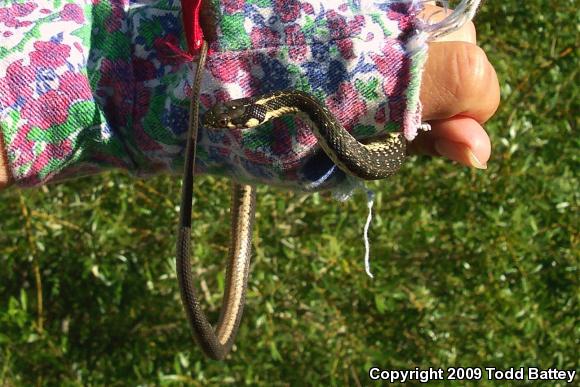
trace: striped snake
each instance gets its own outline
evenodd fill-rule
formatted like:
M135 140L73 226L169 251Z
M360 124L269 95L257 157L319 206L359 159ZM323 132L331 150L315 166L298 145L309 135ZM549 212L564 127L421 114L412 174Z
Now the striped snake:
M231 349L242 317L250 263L252 230L255 216L255 187L247 185L232 183L231 226L231 243L229 249L224 296L217 326L213 329L202 309L194 288L190 257L191 221L195 151L195 141L199 124L199 99L202 75L207 54L207 44L204 43L198 63L198 70L195 77L190 112L190 122L187 143L180 212L180 222L177 241L176 267L182 300L194 337L207 356L214 359L223 359ZM396 173L404 161L406 154L406 141L401 133L388 134L386 138L364 143L359 142L343 128L330 111L313 96L297 90L284 90L255 97L238 99L215 105L205 114L204 123L205 128L252 128L284 115L290 114L298 116L308 123L322 149L338 167L346 173L365 180L383 179Z

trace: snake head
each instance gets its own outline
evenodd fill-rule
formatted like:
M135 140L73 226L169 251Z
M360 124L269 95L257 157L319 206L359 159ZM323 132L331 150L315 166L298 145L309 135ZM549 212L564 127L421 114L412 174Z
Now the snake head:
M204 125L206 128L221 129L228 129L251 128L259 125L263 122L265 115L265 110L261 105L256 105L252 99L248 98L242 98L216 104L211 109L207 111L204 117Z

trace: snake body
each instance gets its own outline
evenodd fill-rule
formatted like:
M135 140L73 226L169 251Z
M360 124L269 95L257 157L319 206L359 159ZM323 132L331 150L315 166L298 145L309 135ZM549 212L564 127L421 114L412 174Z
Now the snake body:
M219 320L214 331L205 314L196 295L191 267L191 222L195 153L195 142L199 125L199 100L202 76L207 54L207 43L204 42L198 62L198 70L195 77L190 110L190 122L187 141L180 212L180 223L177 236L176 259L177 276L183 305L195 338L206 355L217 360L223 359L231 349L240 324L245 300L251 253L251 240L255 214L255 189L252 185L232 184L231 225L231 240L226 275L226 285ZM346 131L323 104L308 94L294 90L287 90L250 98L245 98L217 104L205 114L204 125L209 128L247 128L256 126L287 114L295 114L308 121L323 150L344 172L366 180L385 178L397 172L405 158L405 141L401 133L390 134L384 139L364 144L359 142Z
M180 286L182 300L194 337L204 352L211 358L218 360L223 359L230 351L240 324L244 306L251 254L251 240L255 214L255 190L252 186L233 183L232 191L231 216L231 238L232 242L229 249L224 296L217 326L214 331L202 309L193 284L190 256L190 240L191 228L181 226L178 233L177 252L177 275Z
M202 309L195 289L190 255L191 247L191 223L195 154L195 142L199 125L199 98L201 90L201 82L207 54L207 43L203 43L198 63L190 107L190 119L186 149L180 211L180 221L177 235L176 254L176 271L183 305L195 339L208 357L218 360L223 359L231 349L242 317L251 255L251 238L255 215L255 189L252 185L232 184L231 225L231 241L226 272L226 283L220 316L215 332Z
M273 119L288 115L295 115L306 121L317 138L318 142L323 150L337 166L346 173L364 180L384 179L396 173L404 162L406 155L406 141L401 133L390 133L385 137L366 143L361 143L350 134L338 121L325 105L309 94L298 90L282 90L252 98L242 98L214 105L205 115L204 124L205 128L249 128L261 125Z

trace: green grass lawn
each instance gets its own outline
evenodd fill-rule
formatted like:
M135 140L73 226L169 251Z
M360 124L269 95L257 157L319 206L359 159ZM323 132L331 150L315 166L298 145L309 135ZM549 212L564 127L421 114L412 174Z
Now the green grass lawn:
M226 362L208 361L193 343L180 302L174 263L174 248L180 185L178 178L165 176L142 182L117 172L34 190L2 192L0 199L0 385L63 384L145 385L254 383L265 384L370 384L366 374L371 365L388 368L472 366L566 368L577 369L580 342L578 261L579 241L578 36L578 8L573 1L487 1L476 21L481 43L497 69L502 86L502 106L488 126L494 144L488 171L471 170L442 160L414 157L394 179L369 185L378 193L371 232L373 281L364 274L362 230L367 211L362 193L342 204L325 195L299 195L261 186L258 193L258 212L248 299L235 350ZM206 308L216 320L223 287L223 268L228 240L228 180L202 177L196 187L195 237L195 272L206 281Z

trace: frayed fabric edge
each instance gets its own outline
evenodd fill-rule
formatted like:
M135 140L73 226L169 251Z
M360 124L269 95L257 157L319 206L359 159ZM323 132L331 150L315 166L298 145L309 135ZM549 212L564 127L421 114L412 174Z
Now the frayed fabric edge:
M412 141L417 135L419 131L427 128L422 121L422 107L419 100L422 75L428 54L428 50L427 43L438 39L453 32L458 30L462 27L474 17L482 0L462 0L452 12L439 22L431 23L430 19L439 12L432 13L426 21L416 19L416 25L418 32L415 36L408 41L406 47L410 57L418 66L414 66L416 73L411 77L412 81L408 88L407 96L408 106L415 107L415 111L411 111L407 112L403 126L403 130L405 137L408 141ZM421 12L427 2L426 0L411 0L414 8ZM448 10L448 1L439 1L444 9Z
M409 85L408 101L411 106L417 106L417 111L407 115L407 121L404 126L405 137L410 141L415 138L419 130L425 131L430 129L429 125L421 120L422 107L419 100L419 93L423 70L427 57L427 43L433 41L460 29L466 23L472 20L482 0L462 0L452 12L444 19L435 23L430 23L428 18L426 21L417 20L419 33L406 44L412 60L422 62L417 68L418 74L413 78L415 85ZM370 278L374 278L370 268L370 243L368 234L372 218L372 212L374 201L374 193L366 188L365 183L358 179L347 177L346 182L333 189L333 195L337 201L345 201L351 198L356 189L366 190L368 214L363 231L363 238L365 249L364 264L366 273ZM423 10L426 0L417 1L412 2L419 11ZM448 7L448 1L440 1L446 11Z

